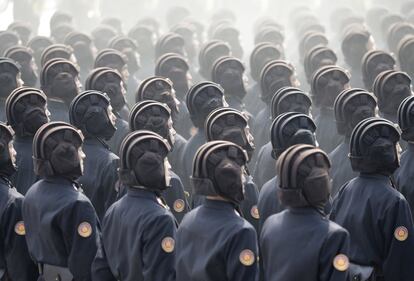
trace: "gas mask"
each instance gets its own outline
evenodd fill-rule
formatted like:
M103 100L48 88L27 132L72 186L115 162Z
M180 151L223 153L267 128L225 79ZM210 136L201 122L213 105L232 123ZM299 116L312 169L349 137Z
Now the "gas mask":
M114 134L116 130L115 123L115 117L113 116L112 109L109 98L106 94L98 91L86 91L75 98L71 104L69 111L69 116L72 124L81 129L86 136L91 137L89 136L101 138L108 141Z
M358 124L352 132L350 143L350 157L353 170L363 173L377 173L389 176L399 167L399 158L397 148L397 143L400 138L400 133L393 123L385 119L379 118L368 118Z
M40 176L45 177L57 175L72 180L79 178L83 173L81 165L82 161L79 150L83 143L83 137L82 133L66 123L62 122L51 122L44 125L36 132L33 142L33 154L35 173Z
M331 165L328 157L325 152L311 145L296 145L287 149L277 160L277 166L279 185L278 194L282 204L289 207L305 207L310 206L315 208L322 214L324 214L324 206L329 200L331 189L331 180L329 176L329 170Z
M170 167L167 158L170 148L169 144L160 136L154 133L146 131L137 131L129 134L126 137L123 141L120 148L121 161L120 170L120 178L123 183L130 186L138 186L158 192L164 190L169 187L170 181Z
M173 122L171 116L171 112L168 106L159 102L151 100L146 100L138 103L132 108L129 118L129 122L131 131L146 130L154 132L167 139L172 151L174 146L176 133L175 129L173 127Z
M205 129L206 137L208 141L220 140L233 142L243 148L247 153L250 161L255 149L254 139L251 133L248 124L248 117L243 113L237 110L230 108L220 108L215 110L207 117L206 122Z
M234 96L238 97L241 99L243 99L247 92L245 85L245 81L244 72L245 68L241 61L237 59L230 57L222 57L215 62L212 73L213 82L220 84L223 87L225 95L229 97Z
M244 199L244 191L243 180L245 172L244 166L247 161L247 155L242 148L228 141L215 141L204 144L197 152L193 164L193 172L191 180L195 194L206 196L220 196L237 205Z

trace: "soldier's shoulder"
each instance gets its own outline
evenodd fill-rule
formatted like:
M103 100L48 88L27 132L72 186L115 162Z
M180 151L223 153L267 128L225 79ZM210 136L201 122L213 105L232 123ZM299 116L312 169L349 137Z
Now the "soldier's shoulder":
M283 221L283 217L287 216L286 215L287 210L284 210L284 211L274 214L268 217L264 223L262 228L262 232L266 230L264 229L274 228L278 228L281 224Z
M14 188L9 188L9 187L4 185L0 187L0 209L8 208L10 206L15 206L20 207L22 203L24 197Z
M183 219L180 224L180 226L185 226L194 222L200 222L199 218L199 214L202 207L203 206L199 206L193 209L185 215Z
M339 234L348 235L348 231L344 228L338 224L334 222L327 219L328 225L328 232L330 233L334 233Z
M39 188L44 182L44 180L42 179L38 181L31 185L31 186L28 190L25 195L25 199L26 199L32 196L37 193Z

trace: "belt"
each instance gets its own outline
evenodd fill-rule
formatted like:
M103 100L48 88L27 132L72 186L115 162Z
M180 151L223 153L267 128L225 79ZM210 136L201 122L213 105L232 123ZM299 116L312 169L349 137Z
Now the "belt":
M43 278L44 281L73 281L73 276L68 268L64 267L62 267L46 264L38 264L39 273Z

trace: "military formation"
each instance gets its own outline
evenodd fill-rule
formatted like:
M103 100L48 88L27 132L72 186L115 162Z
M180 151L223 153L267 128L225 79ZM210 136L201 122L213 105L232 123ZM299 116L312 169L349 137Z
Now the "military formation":
M76 25L72 14L64 10L56 10L50 19L50 36L38 35L36 29L25 21L14 21L0 35L0 281L378 281L414 281L414 96L412 89L414 70L414 2L406 1L397 7L374 5L363 11L337 5L324 19L311 6L293 5L285 21L279 22L277 16L257 17L251 38L252 48L241 38L239 24L244 19L230 10L217 10L208 21L198 19L184 6L173 6L165 19L154 17L139 17L127 32L121 18L105 18L89 32Z

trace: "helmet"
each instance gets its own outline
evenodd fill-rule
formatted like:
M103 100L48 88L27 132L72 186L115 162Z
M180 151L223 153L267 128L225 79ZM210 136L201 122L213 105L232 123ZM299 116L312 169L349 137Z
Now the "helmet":
M244 199L243 174L245 173L244 168L248 160L248 155L241 147L233 143L226 141L213 141L207 143L200 147L196 153L193 164L193 172L190 180L195 194L206 196L220 196L238 205Z
M352 169L355 171L363 173L378 173L386 175L391 175L399 166L399 160L397 148L397 144L400 138L400 131L393 123L385 119L373 117L362 121L356 126L352 132L350 142L350 157Z
M212 82L205 81L192 86L188 92L186 96L186 104L192 121L194 125L198 128L203 128L205 124L205 121L209 114L215 109L222 107L226 107L227 105L224 98L224 92L223 88L219 85Z
M316 126L312 118L305 114L293 112L289 112L279 115L272 123L270 133L271 137L272 151L272 157L276 160L288 147L298 144L307 144L316 146L317 144L315 133L316 131Z
M329 175L329 171L331 164L327 154L322 150L311 145L302 144L298 144L287 149L277 160L277 171L279 183L278 195L282 204L289 207L304 207L309 206L314 207L321 211L324 209L324 205L328 202L331 189L331 179Z
M96 137L108 140L113 136L116 130L114 122L111 118L109 111L110 106L111 106L109 97L104 93L98 91L90 90L82 93L74 98L69 108L69 115L71 124L76 127L79 128L86 137Z
M135 131L127 135L121 144L120 149L120 170L119 168L120 179L123 184L131 186L141 186L154 191L161 191L169 187L169 166L167 156L171 148L167 141L160 136L152 132L144 131Z
M34 169L36 174L41 177L56 176L61 176L73 180L79 178L83 173L81 156L80 156L78 151L82 146L84 138L81 132L69 124L62 122L49 122L51 123L44 124L36 133L33 140L33 153Z
M334 103L334 110L338 133L345 136L349 137L354 127L361 121L367 118L376 116L377 106L376 98L373 95L366 91L362 89L356 88L350 88L352 89L345 90L339 94Z
M210 113L206 120L205 128L205 132L207 141L222 140L233 142L243 148L248 154L250 160L255 149L253 136L251 134L248 128L248 116L244 113L234 109L225 107L223 108L219 108L215 110Z
M28 136L34 136L34 135L40 127L49 121L46 105L47 105L47 97L42 91L34 88L24 87L19 87L12 92L7 99L5 105L8 124L13 128L17 136L23 137Z
M131 131L144 130L152 131L158 134L164 138L168 140L170 146L173 148L176 132L172 126L171 117L171 111L167 105L156 101L150 100L146 100L137 103L132 109L129 116L129 125Z

